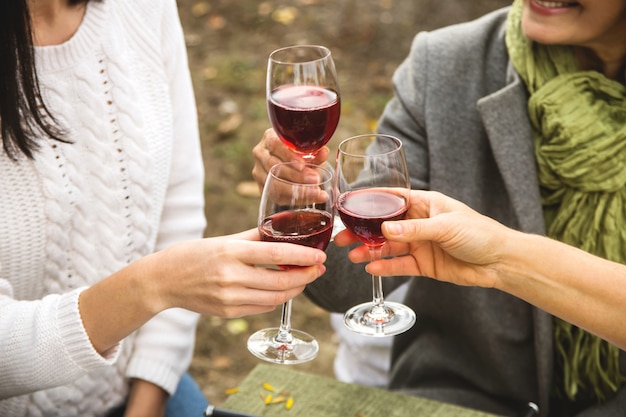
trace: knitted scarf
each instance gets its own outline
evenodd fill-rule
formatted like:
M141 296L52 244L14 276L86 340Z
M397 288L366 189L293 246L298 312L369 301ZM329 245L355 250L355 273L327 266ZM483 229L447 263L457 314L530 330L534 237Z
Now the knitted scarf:
M537 44L525 37L521 28L522 0L515 0L507 21L506 44L513 65L524 81L530 94L528 109L531 122L547 232L548 236L610 260L626 263L626 87L594 71L581 71L570 47ZM602 402L615 392L626 379L619 371L619 349L595 336L559 319L555 319L556 381L557 393L571 400L589 399L595 402Z

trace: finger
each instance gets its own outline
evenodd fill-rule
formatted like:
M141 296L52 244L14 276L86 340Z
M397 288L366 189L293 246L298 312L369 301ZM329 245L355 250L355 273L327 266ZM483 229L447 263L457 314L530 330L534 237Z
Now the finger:
M322 148L315 154L314 160L313 158L313 163L317 165L321 165L325 163L330 155L330 149L326 146Z
M301 161L301 157L290 149L278 136L271 128L264 134L264 140L265 146L271 156L269 163L265 165L268 169L277 163L292 161Z
M237 318L266 313L273 311L276 307L276 305L246 305L230 306L225 308L220 312L212 314L224 318Z
M390 241L403 242L408 242L426 240L438 241L441 234L441 227L437 225L438 221L434 219L415 219L383 222L382 231L385 237Z
M252 176L255 181L256 182L260 192L262 192L263 187L267 179L267 172L263 166L263 165L257 162L254 166L252 170Z
M383 259L370 262L365 268L367 272L374 275L385 276L420 275L425 275L425 271L422 271L412 256L401 256L388 259Z
M242 240L243 241L235 241L230 245L233 255L242 262L249 265L294 265L303 266L322 265L326 260L326 255L324 251L306 246L288 243L276 242L254 242Z
M406 243L399 243L387 241L382 248L382 256L384 257L405 255L408 253L409 247ZM355 263L359 263L370 262L371 258L369 250L366 245L362 245L357 247L350 251L348 255L351 262Z
M243 231L239 232L229 235L219 236L215 237L215 239L230 239L256 241L260 241L260 236L257 227Z
M360 242L357 236L353 234L350 230L345 229L335 235L334 240L335 245L340 247L347 246Z
M258 314L268 312L273 310L278 306L296 297L301 294L305 287L305 285L297 288L283 291L271 291L250 289L241 293L240 297L232 300L230 304L224 304L216 311L212 311L211 314L215 314L223 317L239 317L254 314Z
M354 263L363 263L371 261L371 256L368 249L366 245L361 245L351 250L348 254L349 260Z
M252 171L252 175L258 186L260 191L262 191L263 186L266 181L269 169L269 167L265 167L264 163L269 157L269 152L265 146L264 141L262 140L254 147L252 152L255 160L255 163Z
M311 167L307 167L304 162L297 161L293 161L293 163L285 164L278 167L272 167L271 174L283 181L298 184L315 184L319 183L322 177L318 170Z
M286 147L277 136L273 129L270 128L265 131L263 136L259 143L255 145L252 152L255 160L255 164L252 171L253 178L257 181L261 189L265 181L270 168L278 163L286 161L291 159L283 160L279 151L282 147ZM289 155L286 151L284 155Z
M298 162L294 163L281 164L273 167L270 172L271 179L271 183L267 183L265 187L266 197L272 201L280 205L298 206L303 207L327 202L331 198L328 193L332 186L330 173L323 170L317 166L306 165L303 163Z
M305 286L313 281L325 272L325 268L323 265L306 267L290 267L287 269L278 269L270 267L258 265L255 269L254 275L251 275L251 279L241 283L251 289L264 290L271 292L287 292L294 296L303 291Z

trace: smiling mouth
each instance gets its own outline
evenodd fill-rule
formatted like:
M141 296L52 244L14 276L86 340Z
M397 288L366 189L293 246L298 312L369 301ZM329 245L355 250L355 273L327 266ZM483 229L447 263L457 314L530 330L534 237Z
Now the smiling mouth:
M566 8L575 7L579 4L575 2L556 2L548 1L534 0L536 4L537 4L542 7L547 8Z

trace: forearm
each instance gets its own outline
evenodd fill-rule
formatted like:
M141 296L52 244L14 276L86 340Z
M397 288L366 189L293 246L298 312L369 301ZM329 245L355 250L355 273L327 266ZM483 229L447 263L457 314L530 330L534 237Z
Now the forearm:
M599 258L581 250L553 240L539 236L519 233L505 245L505 260L501 265L497 287L502 290L523 299L550 313L589 331L622 348L626 348L626 332L622 331L626 318L626 266ZM516 242L515 246L509 243Z
M140 327L156 314L164 309L152 276L152 259L156 254L144 258L119 271L82 292L79 299L79 308L83 325L95 349L102 354L111 348ZM155 285L149 285L151 280Z
M166 391L151 383L140 379L133 379L129 398L124 417L159 417L164 415L167 401L169 397Z

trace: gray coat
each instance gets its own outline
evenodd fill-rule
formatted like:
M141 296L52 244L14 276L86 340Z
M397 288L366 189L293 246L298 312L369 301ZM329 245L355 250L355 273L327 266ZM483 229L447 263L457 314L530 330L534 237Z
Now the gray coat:
M512 227L531 233L545 234L533 146L527 112L527 93L524 85L510 63L504 41L507 9L502 9L471 22L416 35L409 56L394 75L395 96L387 105L379 125L379 131L397 136L403 140L414 188L437 190L463 201L478 211ZM540 416L547 416L553 369L552 319L550 315L510 295L491 289L461 287L421 277L412 277L405 302L417 312L417 324L409 331L394 339L390 389L444 401L503 415L514 415L530 400L540 405ZM327 274L307 288L306 294L321 306L332 311L345 311L348 307L371 299L371 280L367 278L362 265L354 265L347 261L347 251L330 245ZM602 406L589 408L576 416L618 417L626 415L626 390L622 389L615 398ZM387 278L388 289L401 279ZM622 354L623 373L626 368Z

